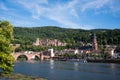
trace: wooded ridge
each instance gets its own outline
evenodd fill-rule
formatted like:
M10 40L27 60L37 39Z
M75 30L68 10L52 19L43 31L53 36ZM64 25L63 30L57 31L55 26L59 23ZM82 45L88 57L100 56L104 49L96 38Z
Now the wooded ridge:
M71 44L83 42L84 43L89 43L91 42L92 34L92 33L96 33L97 39L99 45L103 44L103 45L107 44L114 45L112 44L116 45L120 44L120 29L96 29L90 30L76 29L62 28L54 26L46 26L42 27L34 27L30 28L24 27L14 27L14 41L13 39L12 43L21 44L33 44L33 42L37 39L35 38L46 39L58 39L63 42L71 43Z

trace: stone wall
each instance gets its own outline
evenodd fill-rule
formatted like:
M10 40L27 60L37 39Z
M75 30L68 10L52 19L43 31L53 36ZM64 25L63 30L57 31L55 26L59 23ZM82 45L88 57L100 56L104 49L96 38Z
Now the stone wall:
M64 43L59 40L55 39L52 40L48 39L41 39L37 38L35 42L34 41L33 45L37 46L41 45L39 46L66 46L67 43Z

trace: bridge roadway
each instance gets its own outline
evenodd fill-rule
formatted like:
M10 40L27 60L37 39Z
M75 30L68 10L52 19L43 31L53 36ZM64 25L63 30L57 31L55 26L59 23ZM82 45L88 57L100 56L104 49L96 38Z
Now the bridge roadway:
M51 56L41 54L40 52L36 52L28 53L22 52L18 52L16 53L12 53L12 55L14 58L16 62L18 60L18 56L19 57L23 55L27 58L27 61L29 61L35 58L36 57L40 60L49 59L50 57Z

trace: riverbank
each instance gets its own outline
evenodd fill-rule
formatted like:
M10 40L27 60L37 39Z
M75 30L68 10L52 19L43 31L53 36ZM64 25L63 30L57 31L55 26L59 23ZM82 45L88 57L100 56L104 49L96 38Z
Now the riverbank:
M48 80L46 79L45 79L37 77L31 76L27 76L22 74L16 73L12 73L8 75L6 76L7 75L2 75L4 76L0 77L0 80Z
M115 59L107 60L103 60L91 59L87 59L87 62L91 62L100 63L119 63L120 65L120 60L113 60Z

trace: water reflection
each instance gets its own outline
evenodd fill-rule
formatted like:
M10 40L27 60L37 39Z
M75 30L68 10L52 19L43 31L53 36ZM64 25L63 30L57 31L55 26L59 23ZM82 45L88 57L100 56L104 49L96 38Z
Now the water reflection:
M79 63L78 62L74 62L74 70L78 71L79 69Z
M54 60L50 60L50 69L54 69Z
M119 80L120 78L120 64L110 64L94 63L87 63L75 62L71 62L57 61L52 60L48 61L44 61L32 63L24 62L19 62L15 63L14 70L14 72L19 73L20 73L28 75L39 76L45 78L49 80L91 80L89 79L94 80Z
M110 64L110 68L112 69L115 69L115 64Z
M117 67L116 69L116 64L112 64L114 63L110 64L111 74L115 75L119 75L120 73L118 72L116 72Z

